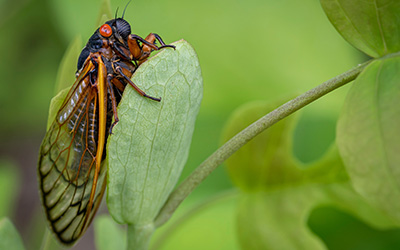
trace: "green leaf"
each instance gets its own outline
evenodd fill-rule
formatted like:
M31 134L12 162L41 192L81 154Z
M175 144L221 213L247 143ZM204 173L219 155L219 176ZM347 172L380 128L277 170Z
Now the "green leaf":
M75 80L76 79L75 74L77 70L77 64L79 56L82 50L82 38L78 35L70 44L65 53L60 64L57 76L57 79L55 87L55 94L57 94L63 89L71 87Z
M18 167L10 162L4 160L0 160L0 218L1 218L7 215L10 216L15 209L13 209L15 206L15 202L18 196L19 190L19 185L20 181L18 177Z
M277 183L265 191L247 192L242 193L239 205L237 231L242 249L326 249L325 245L317 236L312 233L307 224L308 217L312 210L323 205L333 206L353 214L372 226L381 229L391 228L395 226L390 219L366 203L363 198L356 193L341 174L342 165L335 146L318 162L309 166L304 171L304 178L303 182L293 181ZM291 172L282 172L282 176L290 176Z
M20 250L25 249L21 238L18 232L10 220L7 217L0 220L0 249L15 250Z
M65 39L70 39L78 34L83 36L83 37L86 42L89 38L101 24L103 24L105 20L111 20L114 16L113 11L111 11L111 7L110 0L88 0L84 1L78 0L54 2L52 1L48 2L54 21L57 25L58 31L63 37Z
M372 62L357 79L349 92L337 126L337 142L348 172L356 190L370 202L392 217L398 222L400 222L400 110L399 102L400 98L400 57L393 57Z
M311 179L318 179L319 181L344 180L348 178L340 164L338 166L327 171L321 172L319 164L303 166L293 155L292 151L293 145L293 132L298 120L295 113L263 132L240 149L226 161L228 171L235 184L246 191L269 190L269 189L293 184L307 182ZM260 117L271 111L283 103L283 101L273 102L258 101L251 102L240 107L233 113L224 129L224 140L227 140L255 121Z
M308 217L313 209L322 205L330 205L338 207L354 213L363 213L364 219L370 221L377 226L382 225L389 226L389 220L370 208L352 189L350 185L342 184L330 184L324 185L312 183L290 188L267 192L246 193L242 195L239 206L237 230L242 248L250 250L253 249L326 249L325 245L317 236L312 233L307 224ZM376 217L373 222L370 216Z
M57 79L55 86L55 90L56 96L53 97L50 104L48 119L47 124L47 130L50 127L55 118L55 117L75 80L76 79L75 74L77 70L77 64L78 58L82 49L82 42L80 36L77 36L70 44L65 53L60 64L58 72Z
M77 64L78 58L82 49L82 40L80 36L77 36L70 44L65 53L61 61L58 71L57 78L55 86L55 92L56 96L53 97L50 103L49 113L48 118L47 125L47 129L49 129L57 114L64 100L67 95L70 88L76 80L75 74L77 70Z
M49 129L57 114L61 106L69 91L69 88L67 88L62 90L54 97L53 97L50 104L49 113L47 124L47 130Z
M94 225L95 229L95 237L96 249L103 250L126 249L126 234L124 230L117 224L113 220L110 216L104 215L96 216Z
M331 22L340 34L351 44L358 49L373 57L377 57L400 51L400 1L396 0L321 0L322 7Z
M269 129L263 132L243 147L226 161L229 173L233 181L237 185L245 190L251 190L264 189L274 182L283 179L282 172L286 172L286 168L292 168L297 171L290 171L291 176L283 176L287 179L297 178L299 170L296 170L295 159L291 156L292 142L291 133L297 120L295 114L278 123ZM224 141L226 141L259 118L268 113L284 102L278 102L272 103L261 101L246 104L237 109L232 115L228 121L224 131Z
M111 5L110 0L102 0L102 4L101 2L100 7L99 15L97 21L98 27L99 27L107 21L112 19L113 17L111 10Z
M352 213L373 226L380 228L394 227L392 220L373 207L369 206L351 187L341 159L337 150L334 146L320 159L312 164L302 165L292 156L292 139L296 118L287 117L249 142L227 161L227 166L234 181L244 192L242 192L238 215L237 231L242 249L325 249L323 242L311 232L307 225L307 218L313 209L322 205L331 205ZM261 113L270 111L274 106L266 102L254 102L239 108L232 117L226 127L225 138L229 138L259 117Z
M128 85L125 91L118 110L119 121L113 130L113 134L108 141L108 155L107 202L110 213L116 221L141 226L152 222L174 187L178 179L187 159L196 117L198 112L202 96L202 80L200 68L196 53L186 41L182 40L175 43L176 49L164 49L158 54L139 67L132 80L149 95L162 98L160 103L142 97Z
M56 96L53 97L50 103L49 113L48 117L47 126L47 130L50 127L65 98L66 97L71 86L72 86L76 79L75 74L77 70L77 64L78 58L82 49L82 40L80 36L77 36L70 44L65 53L62 59L58 70L57 79L55 86L55 90Z

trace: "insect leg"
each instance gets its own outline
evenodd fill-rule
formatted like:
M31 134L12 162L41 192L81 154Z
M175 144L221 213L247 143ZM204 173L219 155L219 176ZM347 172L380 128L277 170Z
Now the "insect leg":
M160 48L159 49L163 48L168 47L175 49L175 46L173 45L169 45L165 44L161 37L157 34L155 33L151 33L146 37L145 41L146 40L150 42L154 43L155 39L160 42L159 43L163 46L158 47Z
M110 136L112 134L112 130L115 125L119 122L119 120L117 112L117 105L115 96L112 82L111 81L111 80L113 76L110 73L107 77L107 81L110 91L112 106L113 111L114 121L110 127L109 132Z
M117 43L113 43L111 46L126 60L132 60L132 58L130 58L131 52L126 48L124 47L126 46Z
M148 98L155 101L159 102L161 101L161 97L159 98L153 97L148 95L142 90L132 82L130 78L125 75L122 71L120 66L117 66L115 70L133 87L141 96Z
M154 50L160 50L160 49L169 47L175 49L175 46L171 45L166 45L159 35L158 35L154 33L150 33L145 39L137 35L131 34L128 38L128 45L134 59L139 61L139 65L145 61L149 57L151 52ZM156 40L160 42L161 46L156 46L155 43ZM139 45L138 41L142 42L142 45Z

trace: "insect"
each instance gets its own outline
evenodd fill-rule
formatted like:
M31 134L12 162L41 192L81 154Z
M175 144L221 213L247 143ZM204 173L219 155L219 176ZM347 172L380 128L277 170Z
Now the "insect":
M142 96L158 102L162 99L149 96L132 82L130 78L138 67L149 57L152 51L167 48L176 48L172 45L166 45L158 34L151 33L144 39L137 35L131 33L131 25L122 17L108 21L95 31L80 54L77 65L76 79L68 94L46 134L41 146L38 167L38 172L42 203L51 229L60 242L67 245L72 245L83 235L91 222L100 204L106 185L106 168L100 165L106 155L105 145L114 125L118 122L117 106L121 99L122 94L127 85L131 86ZM156 40L162 45L157 47Z

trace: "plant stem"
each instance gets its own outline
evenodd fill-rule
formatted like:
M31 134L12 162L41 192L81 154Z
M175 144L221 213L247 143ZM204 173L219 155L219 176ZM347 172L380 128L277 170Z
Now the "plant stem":
M167 222L179 205L208 175L240 148L253 138L274 124L298 110L328 93L354 80L361 72L372 60L370 60L350 70L327 81L297 97L289 101L261 118L240 132L223 145L203 162L173 191L155 219L155 226L158 227Z
M51 241L51 234L48 228L46 226L42 241L40 249L42 250L46 250L50 249Z
M128 224L127 235L128 241L128 245L127 249L130 250L147 250L149 246L150 240L155 228L153 224L143 225L145 226L140 226L132 225Z

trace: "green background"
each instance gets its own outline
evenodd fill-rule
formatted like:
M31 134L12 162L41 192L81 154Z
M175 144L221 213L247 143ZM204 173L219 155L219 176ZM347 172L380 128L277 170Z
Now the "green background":
M329 22L317 0L244 0L188 1L178 0L160 1L150 0L142 1L134 0L128 7L124 18L132 25L132 32L144 37L151 32L159 33L167 44L183 38L193 45L199 57L204 83L204 96L194 133L189 159L182 174L181 180L187 175L220 145L222 128L230 115L240 105L253 100L271 100L284 99L305 91L337 75L366 60L365 56L346 43ZM9 216L21 234L27 249L37 249L41 241L45 220L41 209L36 180L36 166L38 150L46 128L49 103L55 92L54 86L60 61L68 45L79 34L85 43L96 28L100 1L0 0L0 74L1 78L0 105L0 181L0 216ZM172 233L165 243L165 249L238 249L235 226L237 210L235 197L228 197L212 204L186 221ZM350 215L333 208L323 207L312 211L308 222L313 232L321 237L329 249L397 249L400 245L400 230L376 231ZM336 121L344 100L348 87L343 87L303 109L294 137L294 155L304 162L310 162L320 157L334 140ZM203 200L233 187L224 168L220 167L206 179L182 205L173 219ZM92 227L74 249L90 249L94 247ZM111 1L112 9L120 8L120 16L127 1ZM105 202L99 213L108 213Z

